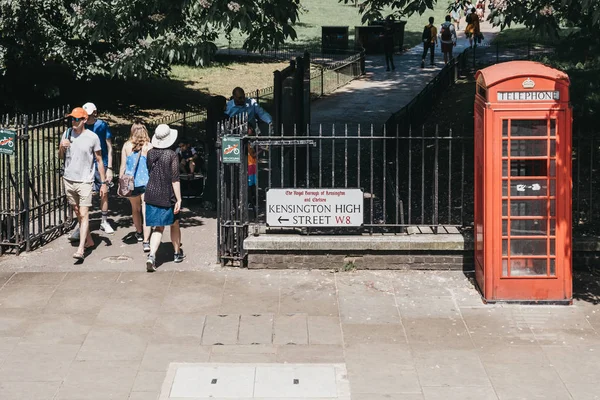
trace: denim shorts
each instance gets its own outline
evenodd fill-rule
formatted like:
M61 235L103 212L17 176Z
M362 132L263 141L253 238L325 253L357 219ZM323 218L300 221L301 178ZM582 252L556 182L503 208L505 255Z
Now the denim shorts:
M179 219L179 214L174 214L174 207L165 207L155 206L150 204L146 204L146 218L145 222L146 226L168 226L172 224Z

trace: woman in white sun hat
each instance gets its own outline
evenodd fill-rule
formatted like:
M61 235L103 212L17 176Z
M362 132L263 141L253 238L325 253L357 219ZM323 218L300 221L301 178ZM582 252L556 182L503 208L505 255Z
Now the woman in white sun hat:
M179 214L181 206L181 195L179 177L179 160L175 152L171 149L177 138L177 130L171 129L165 124L161 124L156 129L151 141L153 148L147 152L147 165L149 173L149 179L145 190L146 213L146 225L153 228L150 240L150 253L146 262L147 271L152 272L156 270L156 264L155 255L160 245L165 226L170 226L170 235L174 250L174 263L182 262L185 257L180 247L181 239L179 220Z

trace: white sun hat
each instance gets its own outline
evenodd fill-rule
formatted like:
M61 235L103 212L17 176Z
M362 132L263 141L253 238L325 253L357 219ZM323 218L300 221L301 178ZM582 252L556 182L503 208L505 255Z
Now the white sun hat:
M94 103L88 102L81 107L89 114L87 115L91 115L94 111L98 110L97 109Z
M170 147L174 144L177 139L178 131L174 129L170 129L169 125L161 124L156 127L155 132L152 138L152 143L153 147L160 149L165 149Z

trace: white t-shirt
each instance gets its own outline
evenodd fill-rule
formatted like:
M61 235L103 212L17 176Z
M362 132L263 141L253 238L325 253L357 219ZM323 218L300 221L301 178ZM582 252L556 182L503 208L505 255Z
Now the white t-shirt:
M68 130L63 134L62 138L71 140L71 144L65 153L65 167L63 177L69 181L78 182L93 182L95 171L94 163L96 151L101 151L101 147L99 137L92 131L85 129L82 133L77 134L72 130Z

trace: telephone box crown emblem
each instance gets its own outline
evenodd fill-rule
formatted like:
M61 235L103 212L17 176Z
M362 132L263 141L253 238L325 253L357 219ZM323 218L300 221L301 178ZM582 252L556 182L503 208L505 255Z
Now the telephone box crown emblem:
M528 78L522 83L523 88L528 89L534 88L535 87L535 83L532 79Z

